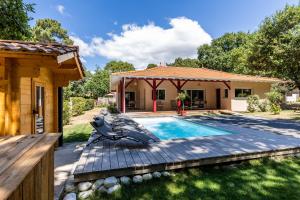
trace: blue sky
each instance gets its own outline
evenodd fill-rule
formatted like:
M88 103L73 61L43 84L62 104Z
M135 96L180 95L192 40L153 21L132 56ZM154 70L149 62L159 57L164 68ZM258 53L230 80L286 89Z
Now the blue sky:
M26 2L35 3L36 13L31 15L34 19L31 23L32 26L35 20L41 18L52 18L61 22L63 27L67 29L72 38L80 48L80 53L87 69L94 70L96 64L102 67L108 60L122 60L130 62L134 64L136 68L141 69L148 63L170 62L179 56L184 57L195 57L197 47L202 44L209 43L211 39L216 38L227 32L246 31L254 31L265 17L273 14L276 10L281 9L287 4L298 4L298 0L211 0L207 1L195 0L101 0L26 0Z

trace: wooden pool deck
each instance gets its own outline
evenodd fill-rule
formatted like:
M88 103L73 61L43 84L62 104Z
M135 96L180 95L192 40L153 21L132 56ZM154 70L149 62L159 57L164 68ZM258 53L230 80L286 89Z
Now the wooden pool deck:
M140 174L156 171L177 169L196 166L217 164L271 156L286 155L300 152L300 138L267 132L263 132L249 129L239 128L240 133L229 135L183 139L162 141L154 143L145 148L129 148L118 146L112 143L106 142L100 142L85 148L79 160L76 168L74 172L74 178L76 182L90 180L94 180L98 178L104 178L110 176L118 176Z

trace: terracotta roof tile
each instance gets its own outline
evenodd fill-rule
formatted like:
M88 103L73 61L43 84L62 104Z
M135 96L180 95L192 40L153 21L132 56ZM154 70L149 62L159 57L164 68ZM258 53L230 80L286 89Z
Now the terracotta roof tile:
M165 66L162 66L149 69L133 71L113 73L112 75L116 77L139 78L156 78L179 79L203 80L227 81L239 81L262 82L281 82L282 80L275 78L256 76L244 75L225 72L204 68L197 68L181 67Z
M78 52L78 47L76 46L64 45L56 43L38 43L22 41L8 40L0 40L0 50L10 51L21 52L40 53L50 54L54 54L59 55L71 52Z

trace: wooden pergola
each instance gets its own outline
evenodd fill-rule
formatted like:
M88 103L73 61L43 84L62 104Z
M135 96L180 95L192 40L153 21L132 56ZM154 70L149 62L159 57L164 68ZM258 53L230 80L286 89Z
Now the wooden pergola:
M190 81L205 82L220 82L224 84L230 91L231 89L230 84L229 86L230 81L226 80L215 80L197 79L193 79L173 78L151 78L143 77L139 78L135 77L134 78L130 77L122 77L119 84L119 90L121 98L121 112L124 113L126 112L125 97L126 88L134 81L137 80L142 80L146 82L152 89L153 103L153 110L151 111L156 112L157 110L157 95L156 97L157 88L165 81L169 81L176 88L178 93L180 92L185 84ZM126 80L130 80L127 82L126 84Z

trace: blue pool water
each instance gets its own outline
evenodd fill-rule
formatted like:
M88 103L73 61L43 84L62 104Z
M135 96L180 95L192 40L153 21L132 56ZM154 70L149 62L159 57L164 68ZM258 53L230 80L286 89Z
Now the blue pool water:
M173 117L155 117L151 118L134 118L133 120L140 124L141 125L157 137L162 140L174 139L179 138L184 138L204 136L225 135L232 134L234 133L222 129L209 126L205 125L198 124L184 120Z

